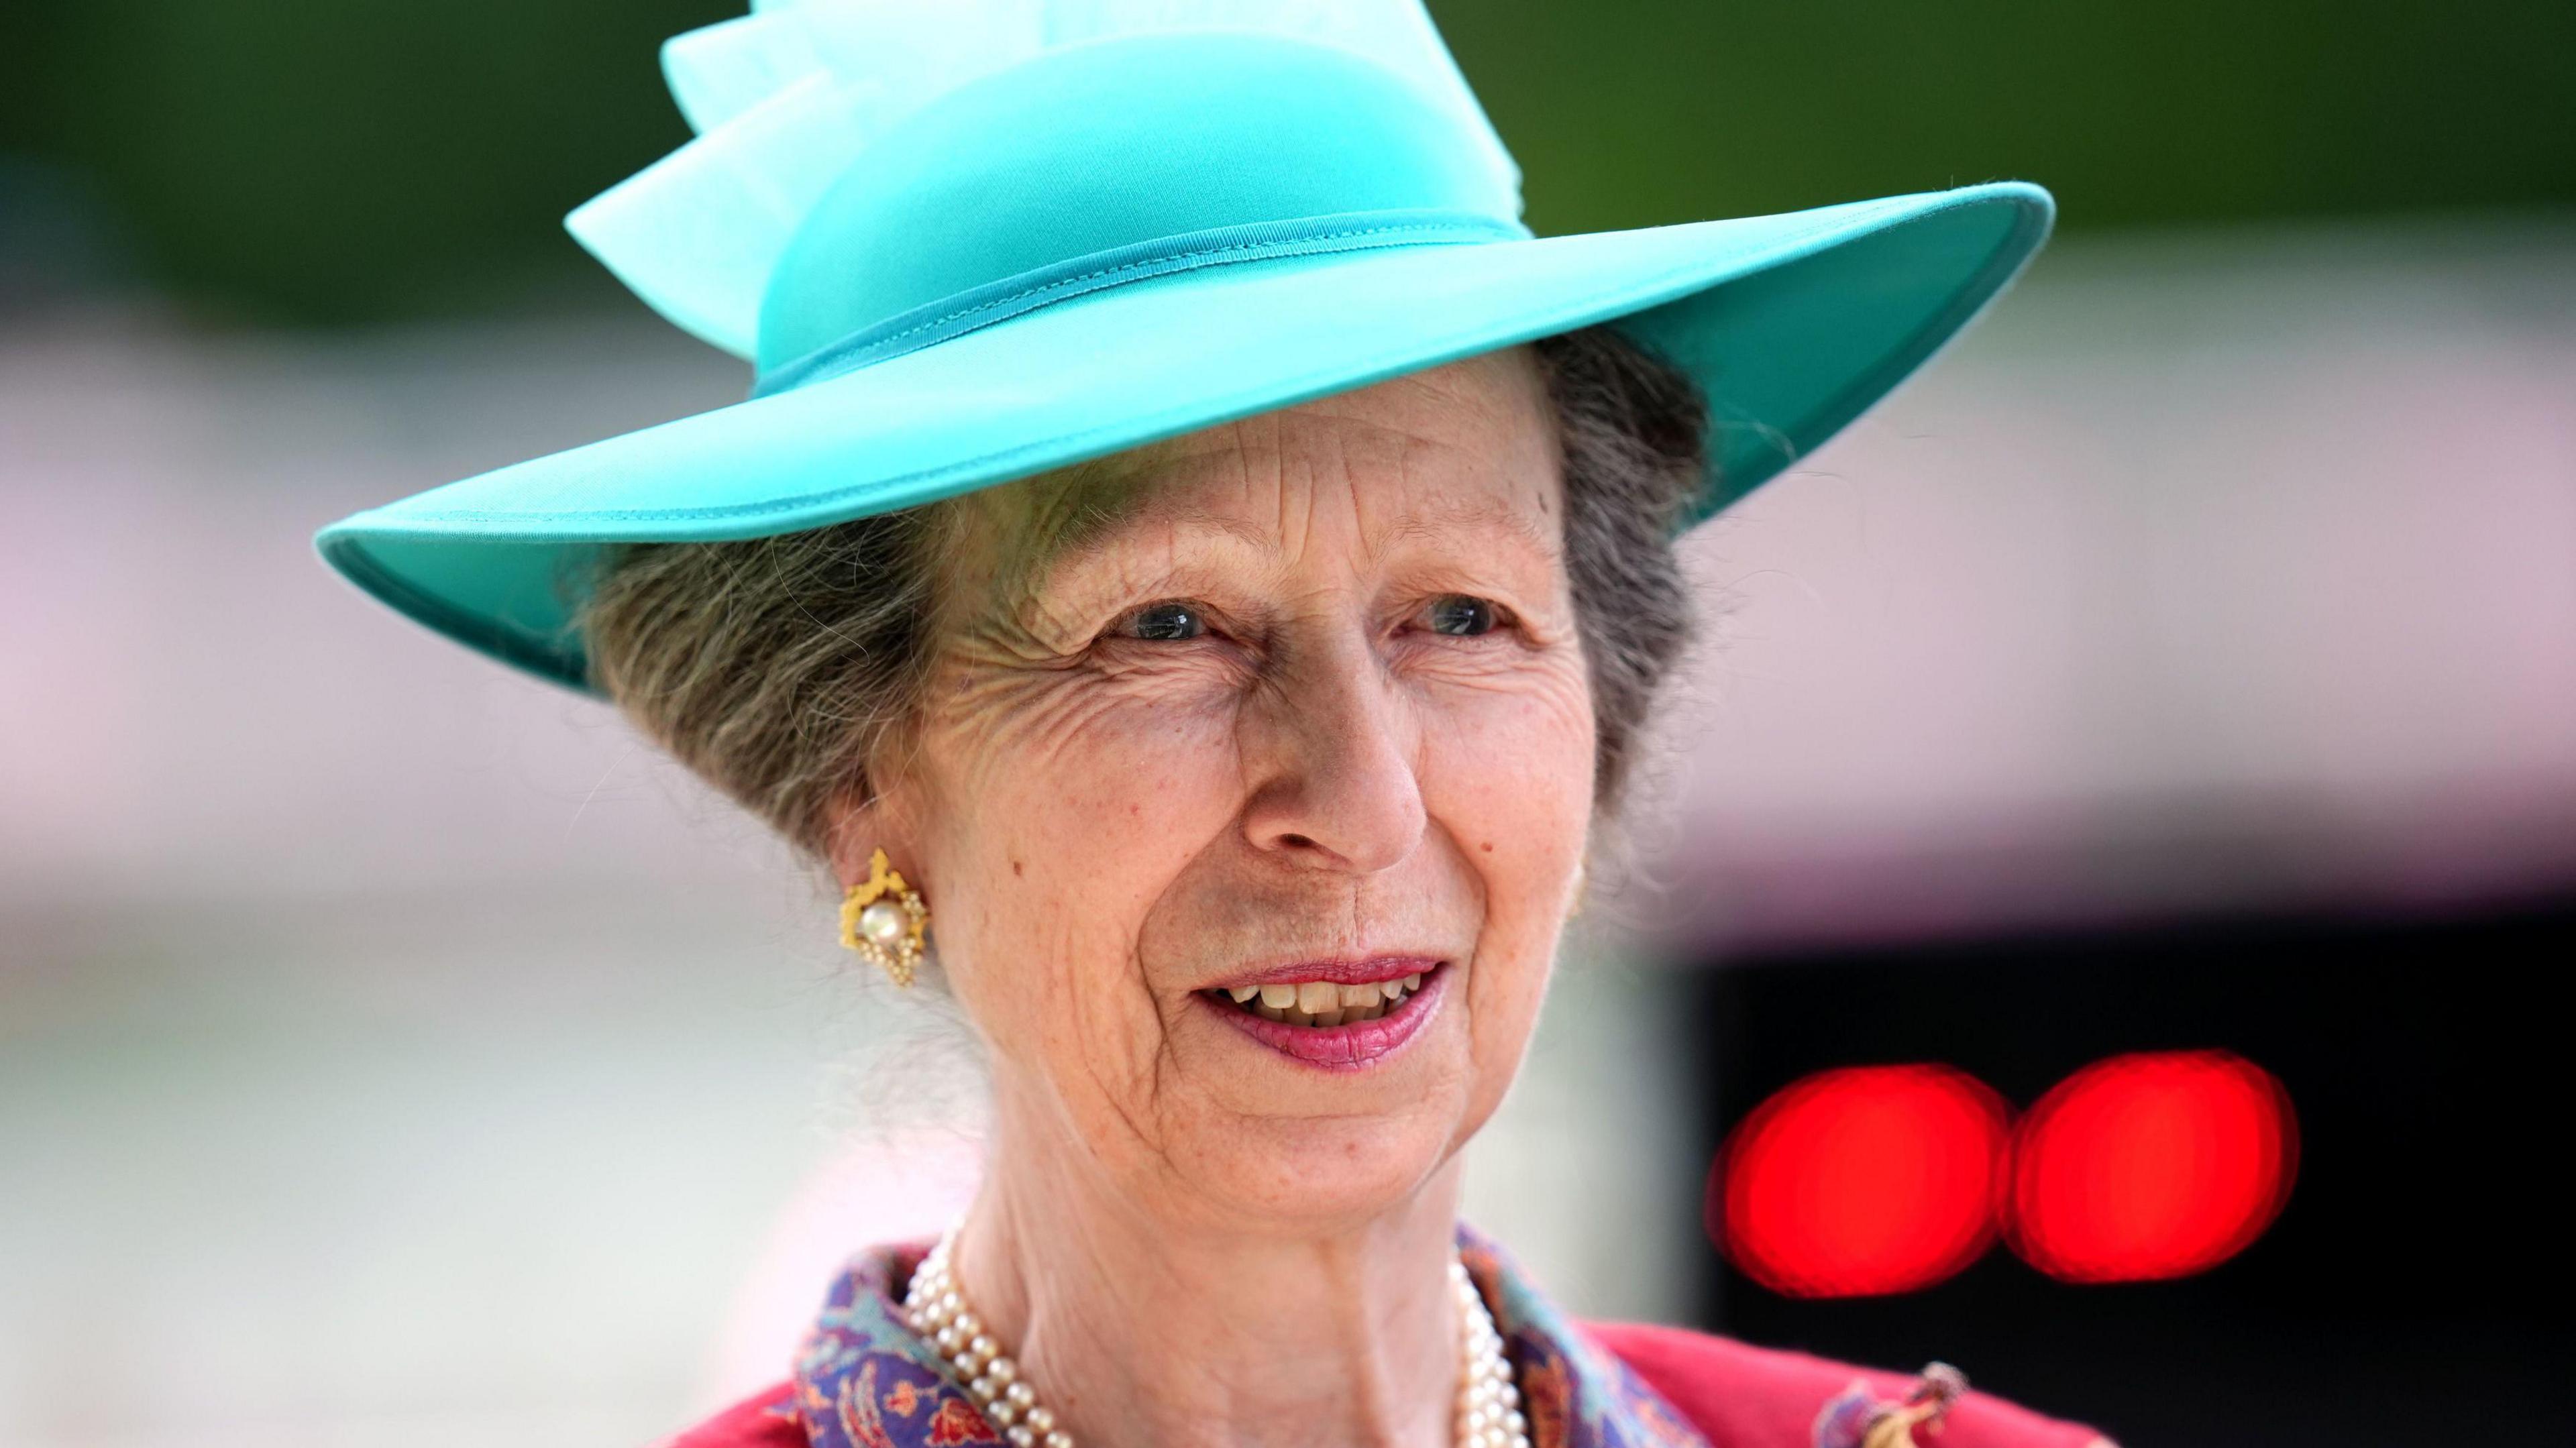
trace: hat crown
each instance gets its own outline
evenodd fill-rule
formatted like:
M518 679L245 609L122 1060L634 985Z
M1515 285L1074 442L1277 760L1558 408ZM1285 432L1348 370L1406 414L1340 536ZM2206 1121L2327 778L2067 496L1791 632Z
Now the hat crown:
M1357 233L1437 215L1480 219L1516 232L1517 195L1487 164L1482 140L1388 69L1339 47L1255 33L1181 32L1111 38L1048 53L952 91L872 141L860 162L821 196L786 247L762 297L755 360L763 373L898 319L937 324L942 303L972 294L984 301L1015 277L1060 287L1080 259L1133 260L1136 248L1272 223L1322 223Z
M676 35L663 48L664 75L697 138L575 209L565 220L573 235L643 299L683 329L748 360L760 354L760 320L780 263L824 195L858 169L887 163L881 143L908 120L958 91L1057 53L1129 38L1219 32L1325 45L1384 67L1470 143L1487 185L1517 198L1519 173L1420 0L755 0L752 14ZM1113 97L1112 110L1147 98Z

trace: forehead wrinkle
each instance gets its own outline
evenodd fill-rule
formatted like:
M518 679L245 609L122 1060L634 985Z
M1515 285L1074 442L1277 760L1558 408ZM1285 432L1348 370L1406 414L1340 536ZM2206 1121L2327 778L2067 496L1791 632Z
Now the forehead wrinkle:
M1226 541L1258 556L1309 557L1325 505L1323 489L1342 488L1354 509L1360 553L1372 566L1411 544L1456 550L1464 537L1481 544L1499 537L1505 547L1552 566L1562 561L1563 549L1546 510L1517 506L1514 499L1463 495L1434 485L1389 515L1341 446L1329 457L1292 457L1244 438L1232 456L1197 460L1243 465L1230 481L1244 493L1266 486L1274 492L1268 526L1238 511L1174 498L1184 479L1166 472L1151 486L1126 487L1092 505L1064 509L1050 536L1051 554L1027 573L1021 601L1033 601L1151 536L1157 564L1120 558L1119 583L1137 583L1139 573L1154 573L1195 536ZM1415 487L1398 485L1399 495L1415 494ZM1407 462L1408 482L1420 474Z
M1459 530L1497 529L1522 550L1549 563L1561 561L1564 547L1543 499L1534 510L1489 497L1461 497L1440 476L1442 460L1460 452L1459 439L1361 409L1338 397L1088 461L984 494L993 590L1004 609L1025 613L1056 583L1128 543L1145 525L1168 528L1166 553L1193 531L1214 534L1263 551L1304 553L1323 506L1322 489L1337 486L1348 491L1362 555L1373 561L1393 546L1454 540ZM1269 533L1243 516L1173 498L1210 482L1225 484L1246 504L1258 487L1272 488ZM1385 518L1363 476L1376 449L1361 442L1384 444L1404 510ZM1435 379L1405 378L1399 384L1421 387L1449 404L1482 402L1471 389L1433 385ZM1292 446L1292 432L1320 448Z
M1459 534L1486 527L1500 530L1520 549L1552 564L1562 559L1562 541L1548 500L1498 497L1460 486L1461 468L1488 475L1502 464L1479 460L1476 446L1449 427L1427 429L1416 420L1343 413L1329 414L1339 425L1314 431L1320 442L1293 460L1310 486L1304 504L1310 526L1327 485L1346 491L1362 555L1373 564L1394 548L1413 542L1455 543ZM1490 437L1510 432L1512 420L1461 389L1431 385L1429 378L1404 378L1385 386L1415 385L1452 407L1467 403L1477 425L1468 431ZM1282 535L1287 535L1288 511L1297 502L1282 496ZM1283 456L1278 469L1284 494L1291 460Z
M1195 484L1218 479L1231 480L1238 491L1248 491L1266 471L1276 483L1283 463L1276 416L1244 418L1226 427L1137 449L1086 465L1093 476L1064 476L1040 529L1022 550L1028 564L1022 574L1032 593L1118 549L1145 527L1165 528L1173 545L1191 531L1226 537L1254 548L1273 549L1278 539L1249 520L1185 498Z

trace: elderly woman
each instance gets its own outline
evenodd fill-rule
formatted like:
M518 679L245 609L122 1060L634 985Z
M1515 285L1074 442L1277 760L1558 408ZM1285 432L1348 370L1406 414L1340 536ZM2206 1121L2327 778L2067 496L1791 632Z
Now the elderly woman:
M838 875L842 940L900 989L952 992L990 1057L993 1134L974 1206L941 1241L866 1250L836 1286L788 1382L681 1439L687 1444L862 1445L1890 1445L1946 1413L1952 1445L2085 1443L2092 1435L1970 1394L1944 1369L1915 1386L1671 1329L1575 1326L1457 1219L1461 1155L1514 1079L1594 842L1613 820L1644 716L1689 627L1674 535L1811 448L1896 383L2001 289L2045 233L2045 194L2008 184L1767 218L1538 241L1518 223L1517 175L1415 0L1047 4L807 0L677 38L665 68L699 139L573 214L573 231L661 312L757 366L750 402L458 483L335 525L320 540L330 562L395 608L510 663L613 699L643 730Z

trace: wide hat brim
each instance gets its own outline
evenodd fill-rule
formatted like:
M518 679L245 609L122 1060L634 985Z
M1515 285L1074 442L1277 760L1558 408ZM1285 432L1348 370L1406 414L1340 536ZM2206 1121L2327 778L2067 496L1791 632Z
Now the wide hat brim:
M2054 214L2047 192L2025 183L1997 183L1772 216L1583 235L1305 255L1187 271L1078 296L796 388L485 473L344 519L318 535L322 556L360 587L423 624L524 669L578 689L590 687L576 620L601 550L629 543L731 540L782 534L910 507L1547 336L1609 322L1691 373L1709 398L1713 423L1709 481L1690 522L1710 515L1809 454L1913 372L2001 292L2043 242Z

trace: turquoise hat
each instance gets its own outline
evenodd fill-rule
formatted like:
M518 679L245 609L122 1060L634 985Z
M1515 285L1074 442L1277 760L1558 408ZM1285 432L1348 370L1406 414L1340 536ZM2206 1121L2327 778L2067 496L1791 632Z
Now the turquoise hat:
M2053 205L2039 187L2003 182L1769 216L1540 239L1521 224L1518 173L1417 0L781 0L667 43L664 71L697 139L571 214L574 236L668 320L754 364L749 400L480 475L347 518L318 535L323 558L362 588L429 627L553 681L589 687L576 619L599 556L619 544L759 538L898 510L1560 332L1609 322L1696 377L1715 421L1703 518L1815 449L1925 361L2002 290L2044 241Z

